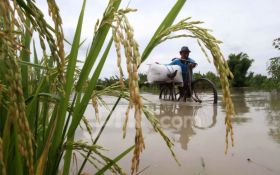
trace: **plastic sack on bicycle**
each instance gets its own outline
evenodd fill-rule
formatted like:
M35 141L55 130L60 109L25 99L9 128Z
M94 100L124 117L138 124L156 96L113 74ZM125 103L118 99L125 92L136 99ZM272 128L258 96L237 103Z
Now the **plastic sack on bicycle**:
M148 69L147 78L149 83L165 83L163 82L170 83L172 82L177 83L182 83L183 85L183 80L181 67L177 65L168 65L153 63L155 64L150 64Z

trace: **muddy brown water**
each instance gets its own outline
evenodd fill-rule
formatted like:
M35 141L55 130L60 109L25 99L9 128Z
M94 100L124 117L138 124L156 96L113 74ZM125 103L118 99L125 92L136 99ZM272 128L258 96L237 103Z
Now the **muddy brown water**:
M143 121L142 125L146 148L141 156L141 159L139 171L144 170L139 174L154 175L186 174L195 175L237 175L280 175L280 93L275 92L255 91L243 89L237 89L232 91L232 97L236 111L236 116L233 120L234 136L235 147L230 147L228 153L225 155L225 127L224 122L225 112L221 101L216 105L191 102L175 102L159 100L157 94L147 93L143 93L143 96L151 102L145 102L155 113L165 132L174 143L174 151L182 166L178 166L172 157L164 141L159 134L155 132L149 122L143 117ZM134 124L133 111L131 111L128 123L127 135L125 139L122 139L122 126L127 105L127 101L121 101L117 107L102 135L98 141L98 145L102 145L107 151L102 152L113 159L115 157L134 143ZM98 123L94 117L94 110L90 104L85 114L89 119L94 129L95 135L99 130L109 112L105 107L100 108L100 123ZM119 161L119 165L130 175L130 171L132 152ZM90 142L90 138L86 131L79 130L76 136L76 140L82 139ZM89 163L87 163L84 170L85 173L94 174L97 170ZM116 98L109 97L103 97L108 104L107 108L111 109ZM71 173L76 174L76 168L84 158L77 156L78 163L72 165L73 169Z

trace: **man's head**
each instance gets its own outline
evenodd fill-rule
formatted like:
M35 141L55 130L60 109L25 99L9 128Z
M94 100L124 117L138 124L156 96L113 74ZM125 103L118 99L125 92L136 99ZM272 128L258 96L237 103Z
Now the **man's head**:
M187 59L189 57L189 53L191 52L187 46L183 46L180 51L181 59Z

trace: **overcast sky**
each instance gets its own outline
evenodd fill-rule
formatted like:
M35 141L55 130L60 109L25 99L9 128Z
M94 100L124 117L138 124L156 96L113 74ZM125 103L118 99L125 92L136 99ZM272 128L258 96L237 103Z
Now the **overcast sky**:
M269 58L280 55L279 51L272 47L272 40L280 36L280 0L237 0L231 1L227 0L188 0L175 21L191 16L193 20L198 20L206 22L202 26L213 30L212 34L224 43L220 46L226 58L231 53L246 52L254 61L250 70L256 73L267 74L266 68ZM135 30L135 36L140 45L140 50L143 50L160 23L177 0L132 0L130 4L130 8L138 8L137 12L129 14L130 21ZM143 64L140 71L145 72L147 69L147 64L157 61L161 63L169 63L172 58L179 56L178 50L184 45L188 46L192 52L190 57L196 60L199 65L195 71L204 73L208 71L215 71L214 66L208 63L194 40L190 39L178 39L166 42L157 47ZM82 48L79 56L82 60L92 38L93 30L96 20L102 17L103 12L108 2L107 0L88 0L86 7L82 38L88 40ZM65 37L71 41L73 38L78 16L82 5L82 0L57 0L62 15ZM102 73L101 77L107 77L113 75L118 74L116 67L116 58L113 46L111 52ZM39 5L46 11L47 7L45 1L38 1ZM128 0L123 0L122 7L127 6Z

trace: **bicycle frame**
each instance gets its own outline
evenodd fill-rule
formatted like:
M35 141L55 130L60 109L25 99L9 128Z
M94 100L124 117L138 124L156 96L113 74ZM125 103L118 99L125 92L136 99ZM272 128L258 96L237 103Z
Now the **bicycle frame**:
M188 67L186 74L186 78L188 78L184 81L183 85L183 88L179 91L184 91L179 93L181 94L180 95L179 100L180 98L181 100L182 96L185 102L187 98L192 98L196 101L197 101L199 100L193 97L192 96L192 83L193 71L193 67L191 67L192 62L191 64L189 61L186 61L185 65L186 63Z
M186 61L186 63L188 67L187 72L185 72L186 76L186 79L184 80L183 87L171 81L170 83L161 83L160 86L160 93L159 98L162 99L170 100L175 101L173 100L179 101L181 100L186 101L188 97L189 98L195 101L200 103L203 101L213 101L214 105L215 103L216 105L218 96L217 95L217 91L215 86L214 83L209 80L205 78L199 78L195 80L193 80L193 68L192 64L188 61ZM202 90L202 95L198 90L200 82L201 83L207 83L202 86L204 86L211 89L213 93L212 96L206 97L209 99L204 99L203 92ZM177 87L179 91L176 92Z

